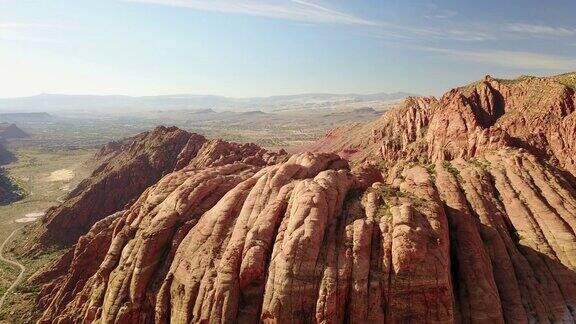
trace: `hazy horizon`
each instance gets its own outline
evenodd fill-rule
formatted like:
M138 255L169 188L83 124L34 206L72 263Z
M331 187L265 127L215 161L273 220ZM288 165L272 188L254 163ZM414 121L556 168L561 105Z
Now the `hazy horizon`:
M17 99L46 96L58 96L81 97L125 97L134 98L157 97L176 97L180 96L185 97L217 97L229 99L236 99L240 100L249 99L261 99L281 97L314 96L312 95L325 96L360 96L383 95L393 95L397 94L414 95L426 95L424 94L417 94L404 91L386 92L382 91L380 92L356 93L346 93L310 92L297 93L277 94L266 96L229 96L217 94L189 93L176 93L156 94L130 95L117 93L105 94L83 93L38 93L25 96L5 97L0 95L0 99Z

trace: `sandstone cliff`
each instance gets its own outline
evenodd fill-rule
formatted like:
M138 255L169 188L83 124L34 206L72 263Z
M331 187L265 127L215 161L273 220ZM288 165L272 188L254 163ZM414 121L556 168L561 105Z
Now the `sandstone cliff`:
M68 246L73 244L99 220L130 205L144 190L154 184L165 175L190 165L198 168L240 161L258 165L264 165L276 161L278 154L270 153L252 144L243 144L229 143L217 140L208 140L202 136L184 131L175 127L161 127L120 142L114 142L105 146L98 152L96 157L104 161L90 177L82 182L69 194L64 203L49 210L43 218L44 228L39 240L42 246L56 245Z
M90 177L82 182L69 194L64 203L48 211L41 221L45 224L45 229L40 238L40 242L44 245L56 244L61 245L70 245L77 241L80 235L85 234L95 222L110 214L120 210L133 199L137 197L148 187L155 183L164 175L174 170L177 156L189 140L197 140L200 146L207 139L200 137L190 139L193 135L176 128L170 128L160 127L150 132L144 133L128 141L94 171Z
M576 136L575 132L576 122L576 73L547 78L524 77L514 80L498 80L488 76L483 80L464 87L451 90L441 98L409 98L400 106L388 112L374 122L363 125L358 124L334 130L319 141L305 149L320 152L336 152L340 155L355 160L373 159L386 161L389 166L401 160L428 162L453 159L457 157L468 159L479 156L485 152L504 147L514 147L523 148L536 156L541 157L576 175Z
M233 145L220 141L205 142L196 151L188 140L170 171L123 210L106 217L102 216L63 258L30 280L44 285L38 302L44 311L40 323L98 322L103 323L274 323L405 323L573 323L576 318L576 182L574 178L575 121L574 94L575 74L546 78L527 77L507 82L490 78L449 92L441 98L410 98L401 106L371 124L346 126L331 132L308 152L298 153L285 159L250 145ZM123 150L115 147L106 154L117 160Z

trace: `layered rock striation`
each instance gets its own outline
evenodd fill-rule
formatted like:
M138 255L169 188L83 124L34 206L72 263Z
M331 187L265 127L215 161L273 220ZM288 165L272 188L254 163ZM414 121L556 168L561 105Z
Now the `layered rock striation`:
M317 144L316 151L287 156L272 154L252 145L235 145L220 141L184 141L170 172L112 215L100 218L61 259L30 280L43 286L38 303L44 311L39 323L316 323L573 323L576 318L576 182L574 178L574 90L570 85L573 75L503 81L490 78L450 92L441 98L409 98L403 105L371 124L346 126L335 130ZM112 162L125 152L122 143L105 154Z
M541 157L570 172L575 175L576 112L575 106L576 73L546 78L524 77L514 80L498 80L488 76L483 80L464 87L451 90L441 98L409 98L400 106L388 112L378 120L364 125L355 125L335 130L305 149L320 152L336 152L342 156L356 160L372 159L383 160L392 165L401 160L432 162L457 158L469 159L480 156L485 152L504 147L523 148L535 155Z
M208 140L201 135L190 133L175 127L161 127L120 142L114 142L105 146L96 154L96 158L102 161L90 177L83 181L69 194L64 203L49 210L42 221L45 228L40 236L39 242L44 246L69 246L75 243L81 235L87 233L91 226L108 215L128 207L132 203L149 187L168 174L188 166L198 168L221 165L238 161L260 166L273 163L280 159L282 154L268 152L253 144L244 144L230 143L219 140Z

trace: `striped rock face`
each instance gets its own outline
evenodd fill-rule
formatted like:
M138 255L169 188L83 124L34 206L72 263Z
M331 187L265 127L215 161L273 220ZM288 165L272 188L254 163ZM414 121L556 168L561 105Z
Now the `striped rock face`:
M313 153L305 152L286 157L268 156L254 147L241 149L223 141L202 144L198 152L142 192L127 208L97 221L60 260L31 280L44 285L38 302L44 311L40 323L96 322L101 323L435 323L573 323L576 319L576 182L574 176L574 92L570 75L547 78L525 78L507 82L489 79L450 92L442 98L412 98L374 123L337 129L321 140ZM226 152L234 152L235 158L226 158Z
M92 175L71 192L64 203L49 210L43 220L45 227L38 241L41 249L53 245L66 247L72 245L97 222L108 215L123 209L139 197L145 189L156 183L167 174L186 167L198 168L228 164L239 161L260 166L274 163L282 157L278 154L269 152L253 144L242 144L230 143L219 140L208 140L201 135L190 133L175 127L160 127L120 142L113 142L105 146L96 154L96 158L102 162Z

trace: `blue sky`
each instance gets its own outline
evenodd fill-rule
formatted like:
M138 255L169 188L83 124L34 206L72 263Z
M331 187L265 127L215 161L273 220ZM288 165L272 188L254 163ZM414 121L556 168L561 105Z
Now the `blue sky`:
M366 93L404 91L422 94L440 94L448 89L480 78L486 74L502 77L513 77L524 74L546 75L576 70L576 2L572 0L542 1L531 0L465 1L348 0L344 1L312 0L56 0L0 0L0 97L28 96L43 93L151 95L184 93L193 94L211 94L242 97L318 92L341 93Z

